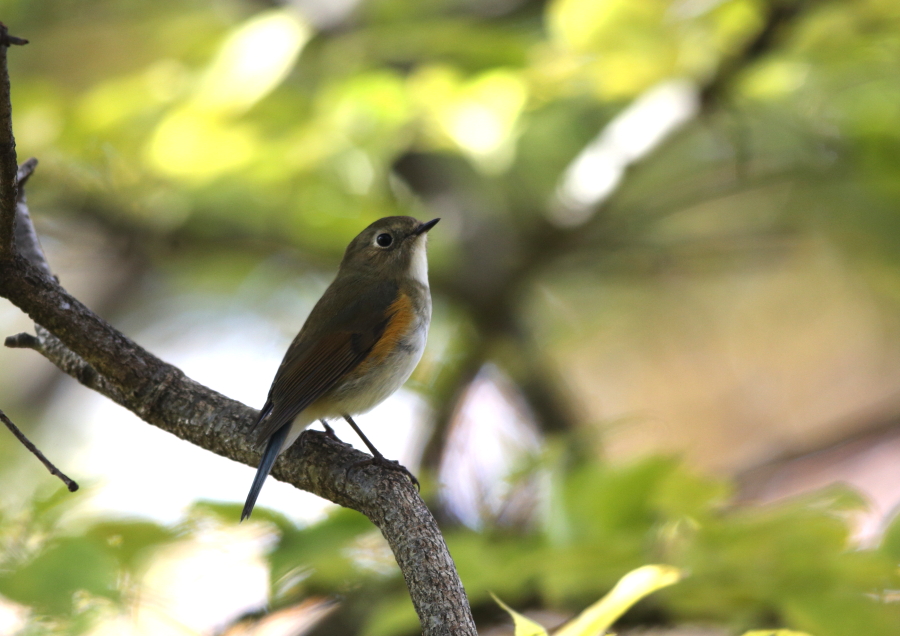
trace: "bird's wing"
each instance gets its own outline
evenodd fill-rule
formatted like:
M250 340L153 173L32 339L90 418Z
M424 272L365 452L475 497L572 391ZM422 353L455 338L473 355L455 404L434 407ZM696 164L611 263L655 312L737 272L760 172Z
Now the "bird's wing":
M262 408L257 425L257 440L262 443L283 426L290 423L301 411L311 405L364 360L384 335L395 313L391 307L392 294L377 293L386 291L370 288L355 296L353 303L342 307L334 307L330 295L326 292L312 313L337 328L320 334L308 334L304 328L288 350L273 382L266 405Z

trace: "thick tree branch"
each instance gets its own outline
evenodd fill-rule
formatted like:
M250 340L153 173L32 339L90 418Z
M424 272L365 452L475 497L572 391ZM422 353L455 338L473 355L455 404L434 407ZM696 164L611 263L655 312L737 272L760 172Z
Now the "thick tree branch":
M13 251L13 230L15 222L17 193L17 163L12 125L10 93L10 82L7 67L7 51L10 45L26 45L27 41L9 35L7 27L0 22L0 258L9 257Z
M37 159L31 157L19 167L17 173L16 218L23 220L15 223L14 239L16 251L38 267L46 274L50 276L51 272L30 216L26 202L25 185L33 173L38 163Z
M117 402L146 421L181 438L229 459L256 466L261 453L248 441L257 411L187 378L178 368L166 363L134 343L65 291L52 275L39 245L23 196L19 196L17 185L27 179L36 164L30 161L16 171L7 87L6 93L0 88L0 217L0 293L35 320L36 336L22 334L6 339L7 347L35 349L76 380ZM390 545L405 578L425 636L477 635L466 596L435 520L407 478L375 466L354 466L367 456L324 435L309 431L276 462L272 476L366 515L380 529ZM5 57L0 60L0 78L6 78ZM10 178L7 163L11 155L13 164ZM8 144L1 136L8 130Z

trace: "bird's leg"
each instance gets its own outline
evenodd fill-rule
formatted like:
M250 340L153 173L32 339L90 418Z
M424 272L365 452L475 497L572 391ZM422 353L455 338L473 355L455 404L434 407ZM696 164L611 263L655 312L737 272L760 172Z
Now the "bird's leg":
M380 453L368 439L350 416L346 414L343 417L358 435L373 455L372 459L363 460L352 465L357 466L367 464L372 464L402 473L406 475L419 490L420 486L418 479L404 466L396 460L389 460Z
M324 419L320 419L320 423L324 426L325 432L328 436L336 441L343 443L338 437L332 427L328 424L327 420L323 418Z

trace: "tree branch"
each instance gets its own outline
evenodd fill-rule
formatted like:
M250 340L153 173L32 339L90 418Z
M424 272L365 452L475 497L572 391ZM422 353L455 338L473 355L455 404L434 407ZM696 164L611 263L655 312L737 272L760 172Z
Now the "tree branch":
M34 349L75 379L120 404L148 422L179 437L229 459L256 467L261 455L251 442L250 431L258 412L187 378L181 370L159 359L123 335L64 290L52 275L42 252L24 200L16 187L30 176L36 162L28 162L16 171L7 84L5 93L0 85L0 293L35 320L36 336L21 334L7 339L6 346ZM274 464L273 477L365 514L379 528L391 546L406 581L425 636L477 635L466 595L437 524L408 478L373 465L353 467L368 456L321 434L309 430ZM7 77L4 47L0 46L0 80ZM9 132L4 144L3 131Z
M6 415L1 409L0 412L0 419L20 442L33 454L42 462L52 475L59 477L65 484L70 492L74 492L78 490L78 484L63 473L53 464L49 461L46 457L21 431Z
M701 108L707 111L717 104L727 88L740 73L760 58L771 51L784 35L785 31L794 24L803 12L808 9L809 0L770 0L766 7L765 19L757 33L750 39L733 55L722 62L714 76L710 78L700 91Z
M38 267L47 275L52 275L30 216L26 201L25 185L33 173L38 163L37 159L31 157L17 169L16 216L20 221L15 223L14 239L16 251Z
M15 223L17 192L17 163L12 125L10 93L10 82L7 67L7 50L10 45L24 45L27 41L9 35L7 27L0 22L0 258L9 257L13 252L13 231Z

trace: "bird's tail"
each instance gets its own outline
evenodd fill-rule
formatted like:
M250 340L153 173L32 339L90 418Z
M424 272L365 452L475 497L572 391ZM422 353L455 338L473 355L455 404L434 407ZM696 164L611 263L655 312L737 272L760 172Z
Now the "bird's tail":
M241 517L241 522L250 516L262 487L278 455L291 428L291 424L288 423L275 432L269 439L245 503Z

